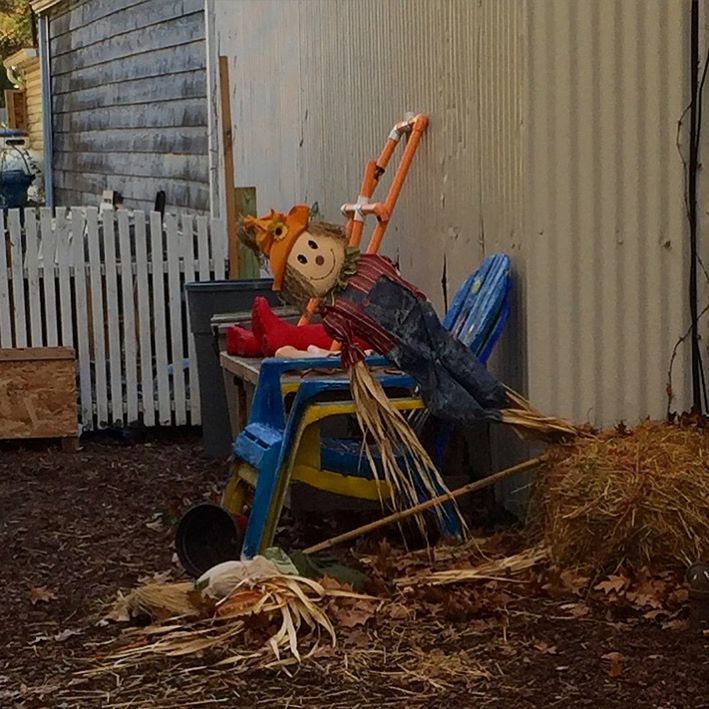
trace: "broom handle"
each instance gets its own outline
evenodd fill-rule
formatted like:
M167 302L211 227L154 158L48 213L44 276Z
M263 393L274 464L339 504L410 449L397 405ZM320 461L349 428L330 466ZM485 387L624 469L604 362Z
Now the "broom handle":
M375 521L336 536L305 549L303 553L310 554L325 550L342 542L350 540L369 532L419 513L435 506L444 504L453 498L457 498L477 491L515 474L529 470L538 466L546 459L543 455L495 473L487 477L433 498L402 511L394 513Z

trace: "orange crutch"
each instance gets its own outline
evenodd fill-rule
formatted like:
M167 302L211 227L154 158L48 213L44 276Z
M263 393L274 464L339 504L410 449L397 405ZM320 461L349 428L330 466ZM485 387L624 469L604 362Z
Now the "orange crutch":
M343 204L340 211L347 217L346 231L350 246L358 247L362 239L365 217L372 214L376 216L377 223L366 250L367 253L376 253L379 248L422 136L428 125L429 119L425 114L407 114L404 120L394 125L377 159L366 163L359 194L356 202ZM402 136L408 136L405 148L384 202L371 202L374 192ZM318 306L318 299L312 299L308 305L306 314L301 317L299 324L307 324Z

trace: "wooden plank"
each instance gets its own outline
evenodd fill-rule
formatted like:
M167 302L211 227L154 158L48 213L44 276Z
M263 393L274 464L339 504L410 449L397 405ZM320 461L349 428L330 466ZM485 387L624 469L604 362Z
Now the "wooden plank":
M9 244L6 233L5 214L4 210L0 210L0 325L0 348L12 347L13 343L12 332L11 308L10 291L10 281L8 269L8 262Z
M71 274L70 270L71 258L70 250L71 246L71 231L67 223L66 212L65 208L58 208L55 213L56 235L56 249L58 265L59 299L61 344L65 346L73 346L73 311L71 293Z
M59 343L57 323L58 319L55 276L56 236L52 223L52 210L48 208L40 208L40 223L41 243L39 248L42 264L44 312L44 320L46 331L46 345L55 346Z
M145 212L137 211L134 215L136 276L137 290L140 366L140 375L142 399L143 421L145 426L155 426L155 398L153 378L153 361L151 335L151 313L150 290L148 275L148 259L147 250L146 219Z
M186 72L180 69L169 75L157 78L153 77L134 80L128 83L119 83L97 86L54 96L53 103L53 110L56 114L101 108L109 106L123 106L192 98L206 99L206 76L203 68Z
M122 153L118 151L111 151L107 145L107 153L54 152L54 166L56 170L65 170L118 176L125 175L132 177L156 177L166 185L173 179L179 180L203 182L208 181L207 164L203 155L182 155L131 153Z
M183 2L175 3L154 2L154 0L143 0L142 4L125 7L125 1L116 4L116 11L97 20L87 21L83 16L82 24L69 33L53 36L50 42L51 57L55 57L68 52L82 51L94 44L103 42L118 34L123 34L139 30L186 15L197 10L186 10Z
M122 384L122 360L120 330L120 319L121 315L119 307L115 223L115 214L111 211L105 211L101 214L103 229L102 238L104 249L105 286L106 296L106 321L108 334L109 387L110 395L111 421L113 425L121 425L124 421L124 414Z
M214 277L217 281L225 279L226 259L227 248L226 241L226 229L223 220L212 220L210 232L211 246L211 251L214 264Z
M188 405L191 426L201 424L199 389L199 381L194 337L192 333L189 315L189 311L186 307L186 293L185 296L185 321L187 325L188 358L189 362L188 377L189 398ZM184 280L185 284L196 281L197 260L195 254L195 241L194 220L192 216L183 214L181 218L182 236L181 242L183 251L182 255L184 260Z
M38 256L38 241L36 213L33 209L26 209L25 216L26 260L30 325L30 339L33 347L43 346L42 317Z
M69 360L74 361L75 355L73 348L67 347L28 347L24 348L0 348L0 361L33 361L56 360Z
M8 221L10 244L10 250L12 281L13 306L14 342L16 347L25 347L27 343L26 308L24 286L22 236L18 209L13 209L8 211Z
M184 206L202 202L206 196L208 205L208 183L188 182L174 179L169 181L162 178L128 176L116 174L115 170L99 175L77 172L54 170L56 182L65 186L65 190L71 190L92 195L95 201L104 189L119 189L126 199L133 198L140 200L153 199L157 191L162 189L166 191L169 205Z
M172 369L173 389L173 400L176 426L187 424L186 407L186 394L183 364L184 357L183 342L182 311L182 294L180 284L180 263L181 241L175 216L168 214L165 218L167 249L168 283L168 294Z
M52 90L53 96L93 87L115 84L124 84L138 79L152 78L158 81L178 68L182 71L206 70L206 58L204 48L204 41L200 39L188 44L156 50L147 54L138 54L124 60L119 59L105 62L101 65L89 67L52 77Z
M138 421L138 383L137 350L133 274L132 269L133 258L131 252L131 244L128 215L127 211L118 211L118 218L119 243L121 272L121 287L123 319L123 348L125 364L126 394L126 406L127 422L130 424Z
M235 200L237 221L246 216L257 216L257 199L255 187L244 187L240 188L235 188ZM243 279L254 278L258 278L260 274L260 264L258 259L254 253L245 245L237 241L238 247L238 260L239 266L238 277Z
M229 268L229 278L238 278L239 270L239 257L237 231L237 211L234 188L235 189L233 144L234 139L231 115L230 89L229 78L229 58L225 56L219 56L219 78L222 132L222 148L224 165L226 201L226 216Z
M167 101L158 101L130 106L117 106L59 114L55 115L53 127L56 133L89 130L104 130L116 128L170 127L189 126L207 126L207 105L203 97L193 99L179 99Z
M204 28L203 21L201 28L195 22L199 20L198 14L171 19L154 26L140 28L128 33L115 35L78 51L50 57L52 74L56 75L91 66L97 66L111 60L121 59L127 61L136 54L148 54L154 51L169 46L174 47L192 43L197 39L203 39Z
M171 410L168 372L166 311L166 298L164 277L165 273L163 237L163 230L160 213L152 212L150 218L153 306L156 370L158 401L158 413L160 425L171 425Z
M71 244L71 261L73 265L74 277L76 333L76 346L78 354L80 409L80 420L83 425L83 430L91 430L93 426L93 399L91 371L90 335L88 305L88 300L85 247L85 218L81 209L76 208L71 211L73 236Z
M54 136L55 152L77 150L88 153L104 151L109 144L112 151L140 153L144 152L203 155L208 151L207 130L205 126L186 127L127 129L114 129L108 132L99 130L68 133L59 133Z
M87 239L88 243L91 304L95 382L96 413L98 426L106 426L109 422L106 358L103 282L101 270L101 261L97 209L92 207L87 210Z
M42 438L76 436L77 430L75 379L75 366L72 359L62 358L28 359L21 354L14 360L5 355L0 361L0 438Z

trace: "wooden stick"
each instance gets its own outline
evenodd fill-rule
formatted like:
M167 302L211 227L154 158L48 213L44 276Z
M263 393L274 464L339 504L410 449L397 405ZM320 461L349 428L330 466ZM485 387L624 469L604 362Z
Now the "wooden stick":
M229 273L228 277L233 280L239 276L239 259L237 229L237 217L235 187L233 149L233 132L231 115L228 56L219 56L219 77L221 108L222 136L226 206L226 213L225 218L228 242Z
M435 506L444 504L454 498L478 491L512 475L526 471L538 466L546 459L543 455L495 473L487 477L433 498L402 511L391 514L376 521L359 527L355 529L336 536L305 549L304 553L309 554L321 551L369 532L419 513Z

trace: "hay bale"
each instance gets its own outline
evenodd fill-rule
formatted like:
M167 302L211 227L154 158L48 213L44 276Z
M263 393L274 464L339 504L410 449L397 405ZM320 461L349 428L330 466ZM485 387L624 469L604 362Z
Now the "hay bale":
M668 568L683 566L709 556L709 434L702 429L647 421L631 431L619 430L557 446L551 449L549 461L538 473L531 508L531 522L548 546L551 560L566 567L577 567L592 571L611 570L623 564L635 567Z

